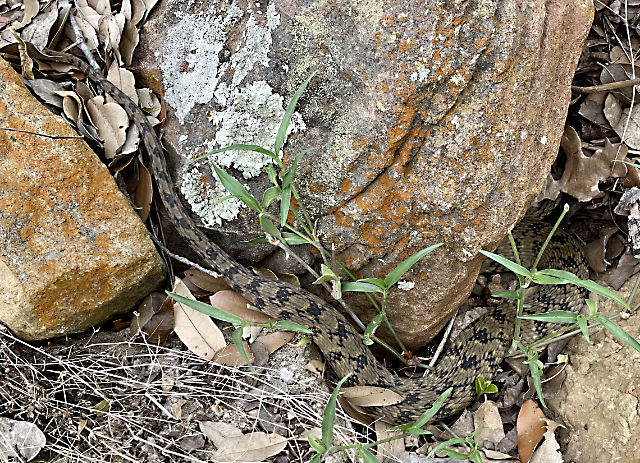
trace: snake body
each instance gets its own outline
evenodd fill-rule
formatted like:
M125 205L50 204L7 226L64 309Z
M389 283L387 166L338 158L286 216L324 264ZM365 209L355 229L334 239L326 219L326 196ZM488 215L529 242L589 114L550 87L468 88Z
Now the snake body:
M463 330L444 353L435 371L416 380L400 377L382 366L362 342L362 337L336 308L309 292L295 288L284 282L263 279L239 264L214 243L197 227L176 196L164 156L162 145L142 110L124 93L81 59L69 54L47 50L46 54L53 60L76 67L123 107L140 132L140 137L149 156L159 195L177 231L188 245L214 269L222 274L231 287L268 315L281 320L287 319L313 329L313 339L338 377L353 373L348 384L368 385L391 389L404 398L401 403L380 407L367 407L367 411L390 423L405 423L416 419L450 386L454 390L436 416L440 418L454 414L470 404L475 398L475 378L481 374L487 379L493 378L510 344L513 334L515 310L512 305L493 306L485 317ZM537 268L558 268L571 271L582 277L586 277L586 265L575 239L566 233L557 232ZM565 286L544 286L527 299L531 312L554 309L577 310L581 305L582 294L576 288ZM515 236L520 246L523 265L528 265L548 232L547 226L540 223L531 223L521 228ZM532 325L523 330L533 336L542 334L540 326Z

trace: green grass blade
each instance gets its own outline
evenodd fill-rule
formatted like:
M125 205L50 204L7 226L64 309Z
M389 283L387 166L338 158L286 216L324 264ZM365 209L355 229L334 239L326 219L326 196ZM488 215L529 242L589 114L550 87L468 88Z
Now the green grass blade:
M385 316L383 313L380 313L375 316L367 326L364 332L364 338L363 343L368 346L373 344L375 342L371 338L375 333L377 329L383 321Z
M635 349L636 351L640 352L640 343L632 336L614 322L601 315L595 315L594 319L603 326L620 341Z
M360 292L371 293L377 292L378 293L383 293L384 291L383 289L373 284L364 282L343 282L342 285L342 291Z
M261 228L266 234L276 238L281 241L283 240L281 233L270 219L262 214L259 214L259 221Z
M451 446L452 445L462 444L466 442L464 438L453 438L446 441L442 442L432 449L427 456L427 458L433 458L434 455L447 447ZM464 457L466 457L466 455L462 454Z
M386 287L384 280L383 280L379 278L363 278L358 280L358 282L364 282L373 284L381 288L381 289L385 289Z
M582 333L587 341L588 342L590 342L587 318L583 315L578 315L576 321Z
M438 243L430 246L417 252L405 260L401 263L392 271L388 274L384 280L384 282L387 288L392 286L399 281L406 271L410 269L416 262L439 247L443 245L443 243Z
M508 290L504 290L491 295L491 297L496 298L517 299L519 299L519 293L516 291Z
M322 431L322 442L326 449L331 448L332 444L334 428L335 418L336 402L340 388L345 381L352 375L349 373L339 381L332 393L326 406L323 414Z
M187 298L171 292L167 291L165 292L175 300L193 309L210 316L216 319L237 325L246 326L248 323L240 317L217 308L205 303Z
M313 334L312 330L296 323L288 320L280 320L273 324L273 328L288 331L300 332L308 334Z
M274 160L274 161L278 162L279 160L273 152L257 145L241 144L234 144L229 146L211 151L203 155L192 160L189 160L188 163L194 163L216 154L227 151L234 150L247 151L251 151L263 154L268 156Z
M314 71L298 88L287 106L281 123L279 127L275 142L274 153L278 155L283 146L287 130L289 126L298 101L309 83L316 73L318 71Z
M253 210L259 213L262 212L262 208L259 202L252 196L248 192L243 185L232 176L215 165L214 164L214 169L224 187L233 195L242 201L246 205Z
M532 273L532 281L537 284L546 285L563 285L569 283L569 280L563 279L548 275L537 272Z
M366 448L365 447L361 447L358 451L360 457L362 458L365 463L380 463L378 459Z
M243 331L242 327L238 327L232 334L232 339L238 351L249 367L252 372L256 372L252 364L244 347L242 337Z
M538 272L566 280L577 286L582 287L590 291L613 300L617 302L625 308L630 310L628 304L615 293L591 280L583 280L574 274L568 271L552 269L545 269Z
M422 428L440 409L448 397L451 393L454 388L450 387L442 393L439 397L428 410L423 413L415 423L414 427L418 428Z
M280 224L283 228L285 224L286 224L289 212L290 207L291 195L291 186L290 186L283 189L281 193L280 200L281 200L280 205Z
M501 256L484 250L480 250L480 252L487 257L502 265L516 274L530 279L532 278L531 272L524 267L506 258Z
M274 186L269 188L264 191L262 200L262 204L265 209L268 208L272 201L281 196L281 190L279 186Z
M552 311L545 313L529 314L520 316L519 318L523 319L541 321L551 323L559 323L563 324L570 323L576 323L577 318L577 314L570 311L565 311L559 310L557 311Z

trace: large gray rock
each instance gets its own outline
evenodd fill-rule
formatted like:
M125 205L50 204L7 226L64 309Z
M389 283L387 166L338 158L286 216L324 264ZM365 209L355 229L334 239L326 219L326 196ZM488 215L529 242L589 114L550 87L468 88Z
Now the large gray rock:
M314 70L319 71L299 105L285 154L286 160L303 148L315 147L301 164L299 186L318 223L324 241L337 247L339 258L361 276L383 276L407 256L428 245L444 241L444 246L417 265L404 279L415 284L412 290L391 293L388 312L396 328L411 347L422 344L432 336L467 297L480 266L479 249L495 247L518 220L539 191L557 151L570 95L569 84L593 15L591 1L508 0L480 2L368 1L298 1L197 3L178 0L157 7L141 46L142 72L156 81L160 70L172 116L165 129L165 141L175 149L175 175L186 200L205 225L220 229L223 219L241 216L231 227L237 232L256 233L255 218L230 203L214 204L225 193L217 188L209 165L184 168L184 159L233 142L272 145L285 105L299 84ZM266 184L264 177L255 178L267 161L256 154L226 153L213 158L220 166L231 167L259 195ZM249 255L236 236L221 243L233 252L255 262L266 256L261 248ZM367 300L350 301L366 312Z

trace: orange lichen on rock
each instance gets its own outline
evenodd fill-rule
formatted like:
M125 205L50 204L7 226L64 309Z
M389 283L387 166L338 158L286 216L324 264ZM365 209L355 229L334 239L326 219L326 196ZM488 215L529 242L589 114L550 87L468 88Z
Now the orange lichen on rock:
M0 225L2 229L4 257L0 262L0 320L12 329L15 334L26 339L44 339L58 335L82 331L102 322L114 314L127 311L150 290L154 289L164 278L163 265L141 222L116 185L108 170L84 142L77 139L50 139L29 134L1 131L0 136L4 156L0 168ZM0 79L7 87L0 95L0 125L59 136L76 136L75 132L59 117L54 116L31 96L10 66L0 59Z

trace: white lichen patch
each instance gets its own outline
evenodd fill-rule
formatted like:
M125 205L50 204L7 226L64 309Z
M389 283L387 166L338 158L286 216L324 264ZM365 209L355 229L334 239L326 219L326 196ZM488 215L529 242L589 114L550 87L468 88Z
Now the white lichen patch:
M181 186L181 191L195 214L199 216L205 226L220 226L223 220L232 220L238 216L239 212L244 205L238 199L232 198L222 201L222 199L229 194L219 182L212 186L208 185L204 185L198 180L197 171L190 175L189 172L185 172Z
M174 108L177 119L182 124L196 104L205 104L211 101L224 71L219 59L219 54L224 47L227 28L238 23L246 12L233 4L224 15L217 16L212 12L197 15L176 12L182 19L168 31L160 64L166 86L165 100Z
M268 54L272 44L272 33L281 22L274 4L268 4L265 24L261 26L250 8L243 10L234 3L223 13L216 12L216 5L211 5L209 11L194 15L180 12L181 19L168 33L161 68L167 84L166 100L176 111L176 115L181 124L188 120L188 116L197 104L211 104L212 100L223 110L214 112L210 117L214 139L203 143L207 151L237 143L258 145L269 149L273 147L278 128L285 111L285 100L264 81L245 83L245 77L259 66L269 66ZM200 181L204 163L197 170L186 166L184 170L180 189L194 211L207 226L221 225L222 220L231 220L239 215L241 204L238 200L220 201L228 193L220 183L212 184ZM229 151L210 157L208 164L237 170L246 180L259 175L264 167L272 161L269 157L255 152ZM226 31L233 27L239 27L245 17L243 37L227 62L220 63L219 56L227 41ZM297 114L293 117L288 133L305 128L301 116ZM230 81L222 81L223 77L232 76Z
M399 289L404 291L408 291L414 288L415 286L415 282L414 282L402 280L397 283L397 285Z
M223 111L214 113L211 117L211 121L219 127L216 133L216 140L207 147L213 149L239 143L256 145L273 150L277 132L285 112L285 103L282 96L275 93L266 81L258 81L252 83L242 90L233 92L227 95L228 103ZM241 172L246 179L259 175L263 168L273 161L266 155L250 151L228 151L211 156L208 161L216 164L220 167L227 168L232 167ZM305 126L300 115L294 112L287 134L303 130ZM229 89L225 86L220 86L224 91Z
M207 141L205 147L207 152L236 143L256 145L269 149L273 149L277 132L285 112L283 97L273 92L271 87L264 81L257 81L229 97L228 105L225 110L212 115L211 121L219 127L215 141ZM219 200L230 193L216 180L216 184L205 186L186 171L181 191L205 224L209 226L220 225L223 220L232 220L237 217L242 204L235 199L222 202ZM273 163L271 157L251 151L240 151L234 150L214 154L206 159L210 166L216 165L224 169L232 168L238 171L247 179L258 176L267 165ZM305 129L305 125L299 113L294 113L286 135Z

